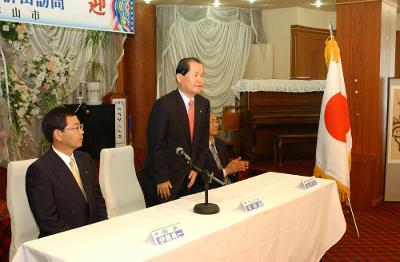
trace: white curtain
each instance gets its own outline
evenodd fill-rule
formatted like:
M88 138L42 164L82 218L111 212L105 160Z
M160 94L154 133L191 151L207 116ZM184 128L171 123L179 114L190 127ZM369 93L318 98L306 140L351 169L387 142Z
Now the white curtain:
M231 89L238 80L242 78L245 72L251 44L253 39L258 43L265 43L264 32L262 27L260 10L237 8L217 8L206 6L157 6L157 80L158 96L161 96L177 88L175 77L176 65L181 58L193 56L199 58L205 66L205 84L202 94L210 100L213 112L220 112L223 106L233 104L235 97Z

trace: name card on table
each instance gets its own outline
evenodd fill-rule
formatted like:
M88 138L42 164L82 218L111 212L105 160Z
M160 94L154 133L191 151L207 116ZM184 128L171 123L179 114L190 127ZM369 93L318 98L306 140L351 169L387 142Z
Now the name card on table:
M184 233L182 228L181 227L180 223L176 224L174 224L151 232L155 245L161 245L175 240L184 237Z
M244 211L248 212L259 208L264 206L262 201L259 197L255 197L247 200L242 201L241 204L244 210Z
M318 184L317 183L317 182L315 178L314 177L310 177L312 178L308 178L301 181L303 182L301 182L305 189L311 188L312 187Z

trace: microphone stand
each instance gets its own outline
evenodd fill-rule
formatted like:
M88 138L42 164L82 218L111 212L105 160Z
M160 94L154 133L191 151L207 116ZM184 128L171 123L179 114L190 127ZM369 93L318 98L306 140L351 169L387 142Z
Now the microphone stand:
M203 203L196 204L193 209L195 213L207 215L214 214L218 213L220 209L219 208L217 204L211 203L208 202L208 195L209 183L213 180L217 182L222 185L224 185L224 182L214 177L212 173L205 169L201 169L192 164L192 163L191 159L187 159L186 163L189 165L190 169L192 169L202 175L203 180L204 184L205 194L205 202Z

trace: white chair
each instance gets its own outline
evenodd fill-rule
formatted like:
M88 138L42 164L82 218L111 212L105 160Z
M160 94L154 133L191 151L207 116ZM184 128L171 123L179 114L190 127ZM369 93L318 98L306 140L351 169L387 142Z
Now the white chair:
M14 161L9 162L7 169L7 206L9 211L11 222L11 240L9 256L10 260L11 261L20 245L29 240L37 239L39 233L39 229L35 221L30 208L26 194L25 183L26 172L28 168L36 159L28 159L30 160Z
M145 203L143 193L137 178L134 165L134 152L132 146L125 146L122 147L106 149L102 149L100 156L100 160L99 181L102 193L106 202L108 217L110 218L145 208Z

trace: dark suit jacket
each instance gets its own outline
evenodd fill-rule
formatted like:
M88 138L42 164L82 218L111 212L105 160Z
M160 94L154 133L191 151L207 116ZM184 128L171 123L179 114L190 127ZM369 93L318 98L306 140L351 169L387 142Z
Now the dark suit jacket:
M194 96L195 108L194 133L193 144L191 141L188 116L184 102L178 90L175 90L158 99L153 106L150 116L147 129L147 141L148 151L139 180L143 190L147 207L151 206L171 200L176 199L180 196L189 194L190 190L187 189L189 169L183 157L176 154L176 148L181 147L192 159L194 165L200 168L203 168L208 150L209 122L210 105L208 100L199 95ZM156 185L170 180L172 186L170 199L164 200L157 196Z
M75 228L107 219L107 213L104 199L101 193L99 185L92 161L91 157L86 153L78 151L73 152L75 158L87 199L86 201L68 166L63 161L51 148L49 151L28 167L26 179L26 190L29 203L32 212L40 231L39 237L42 237Z
M209 148L208 150L206 161L204 168L214 175L218 180L224 181L223 170L218 168L218 166ZM225 168L230 161L229 155L227 151L226 146L223 140L214 137L215 144L221 164ZM194 192L199 192L204 191L204 184L203 179L199 177L196 181L195 185L193 189ZM210 190L212 188L220 187L221 185L213 180L209 185ZM229 176L232 183L237 181L236 173Z

